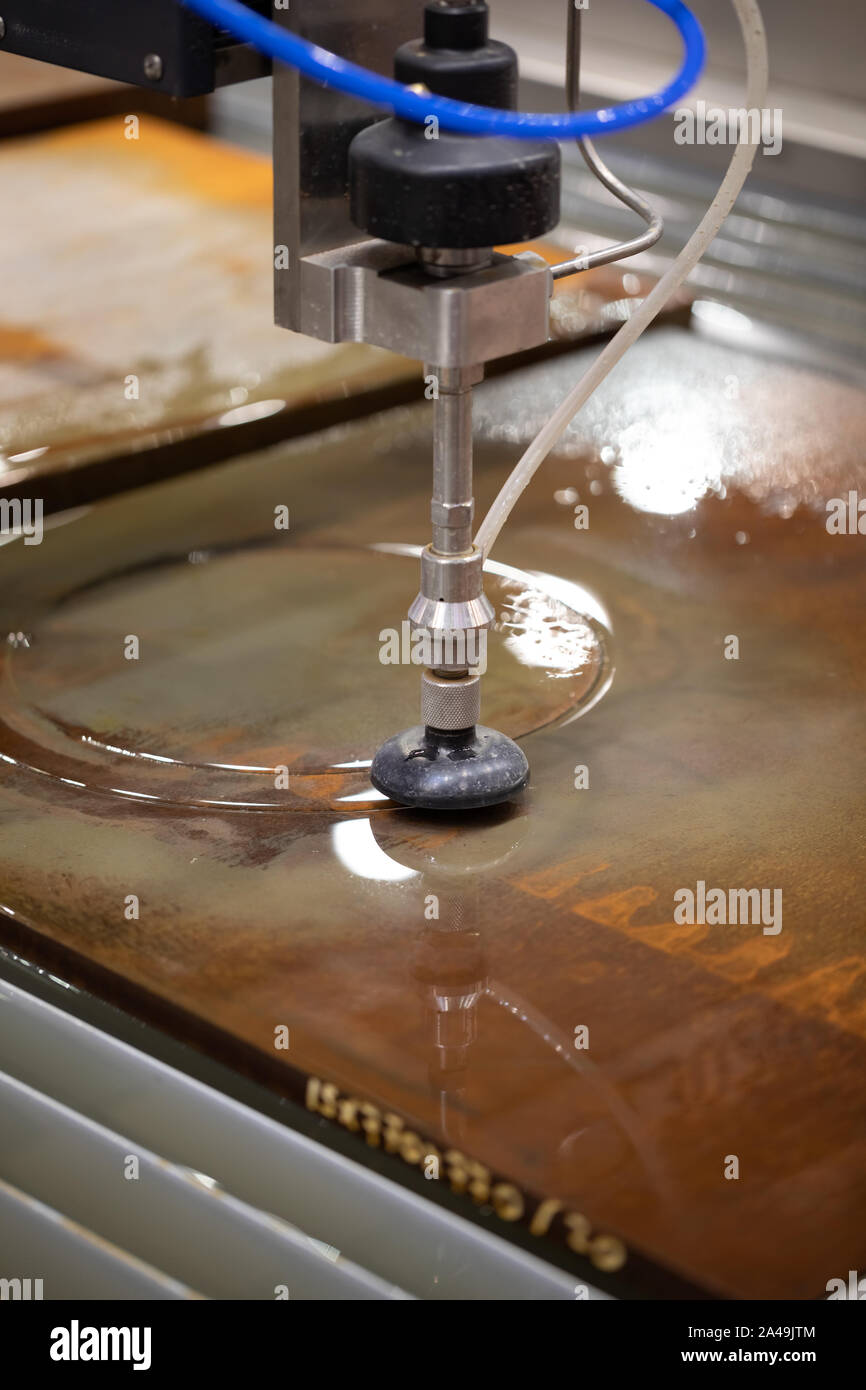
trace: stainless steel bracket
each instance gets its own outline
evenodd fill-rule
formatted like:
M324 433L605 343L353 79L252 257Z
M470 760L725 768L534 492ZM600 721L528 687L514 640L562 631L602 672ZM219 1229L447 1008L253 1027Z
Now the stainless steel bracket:
M302 258L299 331L328 342L354 341L376 345L443 368L467 367L543 344L549 338L549 304L553 278L545 262L534 254L513 256L495 255L488 268L445 280L433 278L416 261L411 249L383 241L369 240Z

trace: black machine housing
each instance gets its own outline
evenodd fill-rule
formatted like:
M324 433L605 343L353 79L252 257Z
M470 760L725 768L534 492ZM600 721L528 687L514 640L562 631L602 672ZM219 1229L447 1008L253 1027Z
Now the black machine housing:
M0 50L155 90L179 98L203 95L223 85L257 76L269 71L269 63L225 32L206 22L174 0L3 0L0 10L5 27ZM246 0L250 8L268 17L271 13L270 0ZM161 64L145 64L149 55L157 55Z

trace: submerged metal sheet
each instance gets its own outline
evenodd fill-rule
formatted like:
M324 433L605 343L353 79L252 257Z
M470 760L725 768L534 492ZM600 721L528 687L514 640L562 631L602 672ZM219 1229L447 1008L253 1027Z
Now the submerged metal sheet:
M0 548L0 618L11 635L2 664L0 939L305 1102L312 1113L355 1137L359 1161L370 1150L421 1174L426 1155L439 1158L439 1181L494 1212L501 1229L584 1258L581 1270L626 1292L678 1288L748 1297L818 1297L829 1279L860 1263L866 1144L862 923L863 843L853 834L862 802L863 592L866 563L861 535L829 532L825 502L866 488L862 453L863 399L851 385L801 368L760 363L685 334L643 340L631 362L647 376L611 378L607 412L542 469L503 535L496 559L535 579L500 632L490 697L503 712L522 684L514 712L532 715L558 686L575 613L596 623L613 677L590 699L523 726L533 783L522 807L467 819L408 815L371 796L363 764L371 749L359 732L355 766L309 768L280 808L233 810L210 790L226 768L277 791L272 772L237 767L244 747L272 748L291 771L311 738L341 751L352 731L415 718L411 669L382 684L379 631L399 624L416 579L395 569L370 609L368 541L402 545L423 538L428 498L428 408L397 412L64 518L37 547ZM540 406L548 369L479 392L478 508L488 504ZM779 924L677 921L675 893L698 886L782 892ZM142 797L141 763L197 729L206 742L180 769L210 807ZM285 597L308 549L344 557L320 621ZM180 729L157 633L186 624L187 725ZM172 594L152 589L151 634L132 669L123 652L145 589L171 570ZM305 740L267 742L288 703L297 709ZM662 452L632 427L661 403ZM116 728L139 671L143 692L134 727ZM569 595L548 622L534 593ZM274 507L290 507L291 531L273 536ZM144 743L91 737L114 727L117 736L150 730ZM724 393L730 376L740 380L740 420ZM804 431L797 402L806 402L821 428ZM728 1155L740 1156L739 1181L724 1178ZM219 577L244 555L234 588ZM270 591L262 574L285 563ZM80 716L58 721L73 696Z
M120 456L208 431L218 432L315 402L332 400L406 376L411 365L379 350L355 345L325 345L289 333L273 324L272 178L270 161L144 114L116 117L2 145L0 163L7 204L0 232L4 285L0 322L0 486L45 477L84 462Z

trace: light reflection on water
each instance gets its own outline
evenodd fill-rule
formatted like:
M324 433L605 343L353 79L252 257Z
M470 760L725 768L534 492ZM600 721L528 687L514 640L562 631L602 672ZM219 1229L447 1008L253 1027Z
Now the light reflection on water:
M418 877L418 872L399 863L385 852L376 841L369 818L356 818L335 823L331 828L331 845L338 860L352 875L381 882L397 882Z
M647 514L675 516L693 509L703 498L739 492L770 515L789 519L800 505L822 511L826 497L841 496L863 473L862 437L866 423L866 396L853 381L818 375L802 366L744 352L744 341L754 337L752 320L728 306L704 301L695 307L696 319L726 341L700 341L683 329L660 327L636 343L585 404L555 449L559 457L587 457L600 461L613 490L634 509ZM474 418L477 439L521 448L528 445L599 351L589 348L524 370L522 391L515 392L507 379L491 379L476 390ZM566 506L564 488L556 500Z
M189 565L189 550L136 570L113 569L67 596L61 579L61 600L35 620L36 641L16 644L0 674L0 756L6 764L66 785L127 802L250 811L375 810L384 799L369 786L367 773L374 748L416 716L419 671L378 661L382 616L396 595L408 596L417 581L418 546L384 544L370 547L246 547L210 552L208 566ZM499 617L484 692L490 724L515 737L575 718L596 703L610 684L609 618L598 600L580 585L554 576L526 572L492 561L487 585ZM115 660L117 632L136 631L148 658L142 666ZM346 670L363 672L362 682L344 679ZM299 600L317 593L318 609ZM311 689L310 672L321 684Z
M640 419L626 426L618 436L619 457L613 468L613 486L620 497L638 510L659 515L677 515L692 509L700 499L711 493L719 494L722 488L723 444L718 433L708 427L703 406L684 405L676 411L668 411L655 419Z

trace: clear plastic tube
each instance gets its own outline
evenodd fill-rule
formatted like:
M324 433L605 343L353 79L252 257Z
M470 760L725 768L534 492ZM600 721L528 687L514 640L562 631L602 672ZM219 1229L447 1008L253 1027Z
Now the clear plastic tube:
M687 277L719 231L732 208L754 161L757 145L748 142L748 123L744 123L743 139L738 143L724 178L709 209L682 251L628 321L623 325L562 402L517 463L480 526L475 539L476 546L488 555L511 511L543 460L548 456L593 391L603 381ZM756 0L733 0L744 42L746 58L746 108L761 110L765 106L768 81L767 45L762 17Z

